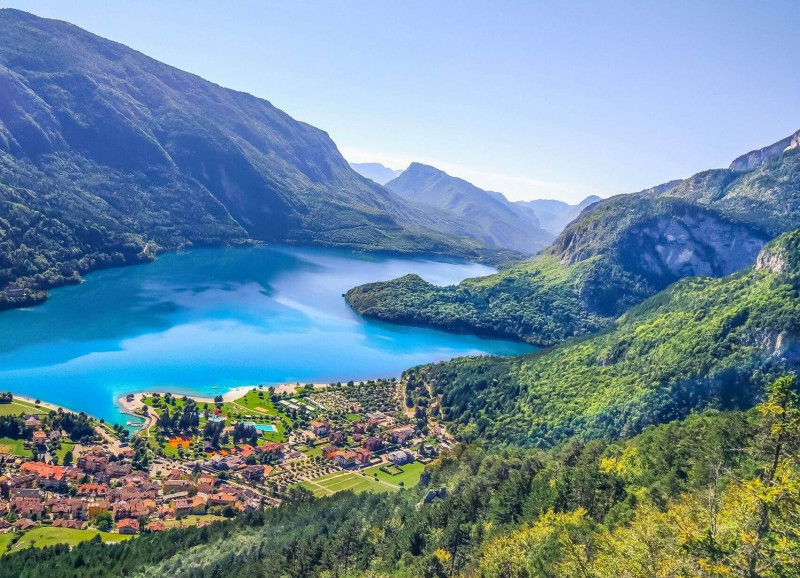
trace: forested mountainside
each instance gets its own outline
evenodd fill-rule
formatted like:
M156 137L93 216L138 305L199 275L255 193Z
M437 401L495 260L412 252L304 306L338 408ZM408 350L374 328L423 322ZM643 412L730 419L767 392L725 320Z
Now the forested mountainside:
M451 176L433 167L418 163L413 163L397 177L386 184L387 188L407 200L451 212L461 217L474 227L477 238L488 246L513 250L529 254L535 254L551 243L555 235L542 229L534 212L509 201L501 194L483 190L462 179Z
M397 323L432 327L459 333L474 333L484 336L520 340L541 346L551 346L570 337L592 333L608 325L616 315L618 307L631 306L650 295L648 285L636 286L636 281L610 260L597 258L565 266L550 255L511 267L492 276L468 279L455 286L436 286L413 274L394 280L367 284L349 290L345 296L347 302L358 313L370 318Z
M629 436L647 426L679 418L704 407L749 408L758 400L767 381L797 367L800 357L796 337L800 331L800 229L777 238L762 251L756 266L723 278L698 277L681 281L622 315L612 327L592 337L569 341L552 349L516 358L483 357L465 358L408 370L407 375L424 398L427 385L440 400L434 410L455 434L466 440L479 438L522 445L547 447L574 434L583 438Z
M546 200L518 201L513 204L530 210L535 214L540 225L544 229L556 235L557 235L572 221L579 217L583 210L602 199L595 195L590 195L576 205L571 205L565 202L557 200Z
M402 174L404 170L393 170L379 163L349 163L352 169L361 175L372 180L377 183L383 185Z
M607 324L631 306L682 278L697 275L723 276L753 263L761 247L771 238L800 225L800 148L773 146L750 154L761 160L750 170L724 169L703 172L682 181L597 202L582 213L581 217L565 229L537 260L477 281L471 279L454 288L436 288L410 278L360 287L348 293L348 302L361 314L389 321L410 322L486 334L485 327L503 327L496 335L511 336L533 343L550 345L569 335L579 334ZM573 313L562 314L560 303L570 303ZM508 306L509 300L524 303L519 312ZM548 327L539 327L538 319L548 319ZM548 314L555 307L556 316Z
M367 249L457 255L478 259L492 253L475 240L469 226L448 213L408 203L350 168L326 133L293 119L264 100L217 85L154 60L138 52L65 23L9 9L0 11L0 291L2 306L12 305L24 294L26 300L42 297L29 292L70 281L97 267L150 260L157 249L263 241L322 244Z
M95 540L73 547L31 548L4 556L0 576L23 578L43 575L93 578L127 576L225 577L456 577L512 578L574 576L590 578L649 577L760 576L766 578L793 576L800 563L798 457L800 450L800 406L793 377L783 377L771 385L768 398L755 412L708 412L665 425L651 427L633 439L611 442L574 440L548 451L508 448L496 451L461 445L426 468L418 487L398 494L343 493L316 501L304 490L294 492L295 503L265 512L251 512L229 522L147 535L109 547Z

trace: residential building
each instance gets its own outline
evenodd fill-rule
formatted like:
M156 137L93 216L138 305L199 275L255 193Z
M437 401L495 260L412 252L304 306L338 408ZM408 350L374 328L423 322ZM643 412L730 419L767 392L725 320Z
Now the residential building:
M330 424L325 421L311 421L311 430L315 435L319 437L323 437L329 434L330 430Z
M118 521L118 533L126 535L135 535L139 533L139 523L136 519L130 518L126 518Z

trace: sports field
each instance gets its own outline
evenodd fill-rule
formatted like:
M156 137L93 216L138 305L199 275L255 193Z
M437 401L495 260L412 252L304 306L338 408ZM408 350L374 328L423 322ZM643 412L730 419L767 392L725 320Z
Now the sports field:
M352 490L357 493L368 491L373 492L391 492L399 488L395 485L380 482L368 477L348 472L335 472L310 481L303 482L301 486L313 492L315 496L320 497L328 496L340 491Z
M424 464L417 462L412 463L396 467L403 472L394 475L381 471L379 466L375 466L364 471L368 476L372 477L377 473L379 480L395 485L399 485L403 481L403 487L408 488L414 487L418 482L421 475L424 469Z

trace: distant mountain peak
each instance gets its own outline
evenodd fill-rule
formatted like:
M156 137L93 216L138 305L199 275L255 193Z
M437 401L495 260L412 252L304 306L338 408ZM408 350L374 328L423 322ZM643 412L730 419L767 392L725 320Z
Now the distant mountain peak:
M401 175L386 184L388 189L409 201L450 211L470 221L475 226L479 239L490 246L500 247L533 254L545 247L555 237L552 233L541 228L535 213L508 201L502 194L484 190L463 179L452 176L435 167L414 161Z
M374 162L368 163L349 163L352 169L361 175L381 185L384 185L401 174L403 170L394 170L380 163Z
M748 171L759 167L776 157L790 150L800 147L800 129L798 131L789 136L784 138L769 146L751 151L735 159L729 167L730 170L741 171Z

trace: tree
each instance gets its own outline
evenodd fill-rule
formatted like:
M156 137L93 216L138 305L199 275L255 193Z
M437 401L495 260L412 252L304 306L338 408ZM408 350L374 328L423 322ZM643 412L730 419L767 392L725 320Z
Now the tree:
M112 515L108 512L101 512L94 518L93 523L96 528L101 531L106 532L110 531L112 527L113 523L113 519Z

